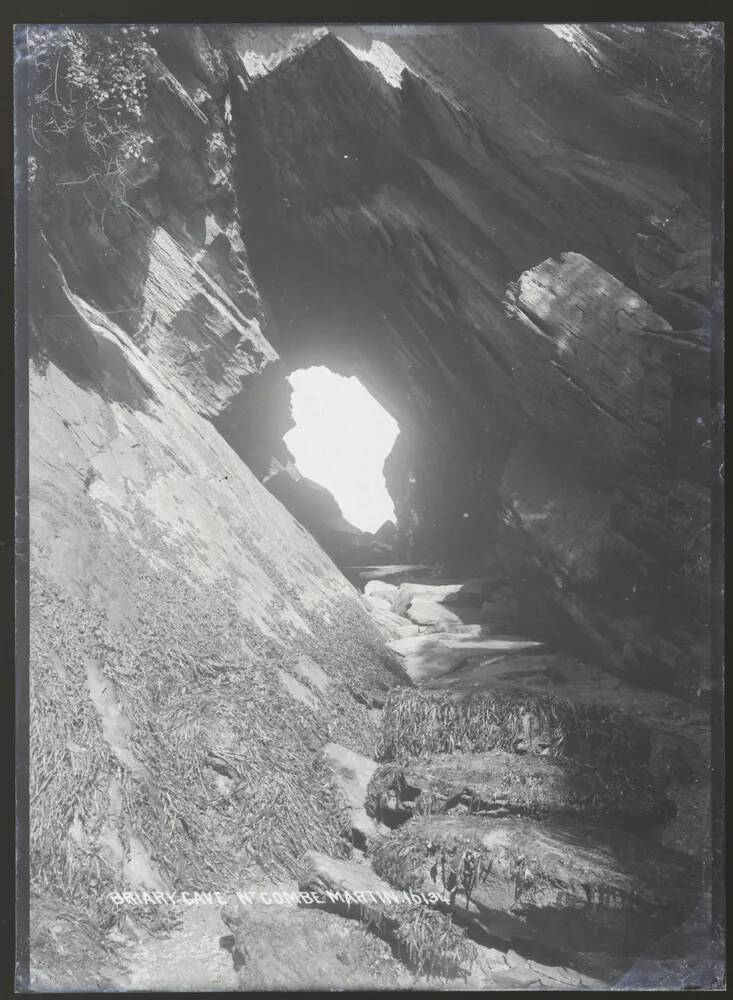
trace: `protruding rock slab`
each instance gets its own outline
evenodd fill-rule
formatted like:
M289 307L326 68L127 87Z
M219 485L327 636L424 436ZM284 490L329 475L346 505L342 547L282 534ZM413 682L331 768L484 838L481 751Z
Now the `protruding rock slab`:
M650 733L630 717L592 704L587 705L526 692L517 686L514 690L482 691L439 690L399 688L390 692L385 702L377 759L387 761L445 753L499 750L566 757L595 764L617 764L635 767L648 762L651 745Z
M324 759L332 770L335 782L341 791L350 808L352 829L355 842L363 841L368 837L376 835L379 828L377 822L366 812L365 805L368 785L378 765L372 760L345 747L335 743L327 743L321 750Z
M299 881L301 891L310 893L315 904L343 915L359 919L374 933L393 944L409 963L420 969L449 975L464 974L469 971L477 953L460 928L454 926L450 917L431 908L416 895L417 902L412 901L407 893L397 892L365 863L338 859L310 850L304 860L304 872Z
M498 638L486 638L479 625L459 625L446 622L440 626L444 631L427 632L394 640L388 643L389 647L402 658L404 668L410 678L417 683L431 681L453 672L471 660L480 660L488 657L528 651L541 648L541 644L534 641L506 637Z
M419 682L439 677L453 670L466 661L466 656L459 651L446 649L441 637L433 634L427 635L418 634L412 636L408 636L389 642L387 646L400 656L405 671L412 681Z
M397 594L393 598L393 610L397 613L402 614L406 613L407 609L418 600L428 601L434 604L457 605L477 605L481 603L482 587L481 581L468 581L463 583L443 584L402 583Z
M651 846L624 830L616 833L601 828L556 821L544 823L518 819L432 817L413 820L389 837L373 844L370 858L376 872L397 887L438 892L460 921L476 921L489 933L505 940L535 944L573 958L580 968L598 968L594 955L635 956L681 922L695 905L700 891L701 867L685 855Z
M674 813L674 805L643 768L598 769L564 759L512 754L498 749L482 754L458 753L378 767L369 781L366 808L369 815L392 826L405 821L414 815L456 812L500 817L513 815L540 818L551 816L575 816L588 819L603 819L614 824L636 828L664 820Z
M530 420L555 439L567 440L597 461L644 459L659 447L670 427L671 379L654 347L654 337L672 332L668 322L656 315L647 302L611 274L581 254L568 252L547 260L525 272L506 290L505 312L514 319L512 342L517 355L513 381L521 404ZM619 377L619 358L623 367Z

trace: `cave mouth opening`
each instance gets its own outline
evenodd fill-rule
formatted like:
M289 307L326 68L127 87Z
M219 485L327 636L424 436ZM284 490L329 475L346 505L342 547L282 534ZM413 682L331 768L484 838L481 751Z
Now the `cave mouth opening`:
M289 377L292 390L291 406L295 425L285 436L285 442L301 474L328 489L336 499L346 520L362 531L374 533L387 521L395 522L395 510L384 479L383 467L399 432L399 424L367 390L355 376L344 377L321 365L293 371Z

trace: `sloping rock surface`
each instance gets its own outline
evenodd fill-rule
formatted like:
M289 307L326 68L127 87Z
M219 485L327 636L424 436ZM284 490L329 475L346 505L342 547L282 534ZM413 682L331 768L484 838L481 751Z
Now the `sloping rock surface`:
M367 705L400 679L355 592L311 537L254 477L211 424L112 320L69 288L58 268L49 266L45 296L63 309L68 336L64 369L51 357L37 359L30 372L31 707L32 850L36 875L50 890L63 891L64 870L71 873L74 895L89 902L90 855L99 858L105 886L143 885L165 889L180 879L217 878L226 886L232 870L251 868L263 852L276 865L291 866L297 837L336 848L342 823L326 774L310 758L331 735L353 749L372 751ZM318 673L298 672L304 653L310 655ZM55 320L43 313L37 320L39 336ZM272 827L266 805L277 799L277 826ZM87 365L84 376L71 362Z

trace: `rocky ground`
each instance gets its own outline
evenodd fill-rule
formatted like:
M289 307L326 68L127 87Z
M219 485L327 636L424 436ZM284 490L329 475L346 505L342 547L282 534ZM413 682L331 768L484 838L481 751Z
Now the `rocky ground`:
M165 932L136 931L117 936L119 970L107 975L124 989L199 990L403 988L590 990L652 986L682 964L691 979L690 941L705 941L707 831L700 819L708 792L705 723L702 711L678 700L638 689L517 633L515 598L502 580L436 581L420 569L389 567L381 580L368 570L363 600L414 685L392 690L383 706L371 709L380 734L372 759L331 741L319 751L348 805L352 857L345 859L311 851L304 859L301 877L245 889L286 894L282 905L229 897L225 905L179 906ZM416 909L378 896L407 889L435 895L435 904ZM356 899L306 906L294 897L297 892L358 894ZM717 972L707 947L698 974L713 981Z

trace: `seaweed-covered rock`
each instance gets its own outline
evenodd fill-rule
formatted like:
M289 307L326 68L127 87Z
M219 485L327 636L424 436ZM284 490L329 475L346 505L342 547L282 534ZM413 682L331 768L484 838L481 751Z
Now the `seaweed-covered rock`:
M636 957L649 945L680 924L695 906L700 888L700 866L689 857L645 843L627 831L616 832L575 823L469 817L428 817L414 820L371 848L371 861L377 874L399 888L437 892L457 920L476 924L495 937L550 949L577 962L578 967L596 971L602 955Z
M377 747L377 760L386 761L444 753L500 750L562 756L593 762L614 762L637 766L649 760L650 733L632 718L593 704L580 704L546 695L523 692L518 688L503 691L420 690L401 688L390 693L385 702L380 740Z
M475 950L460 928L454 926L450 916L429 908L429 898L416 895L412 900L408 892L397 892L366 864L337 859L310 850L304 860L304 871L299 881L301 891L309 893L315 905L359 919L374 933L391 943L404 958L418 969L451 975L464 974L469 970L475 957Z
M565 759L511 754L499 749L481 754L451 754L397 764L384 764L373 773L368 787L366 809L370 815L390 825L403 822L416 814L464 813L492 816L525 816L537 818L559 815L599 818L624 826L639 827L664 820L674 814L675 807L644 768L602 770Z

